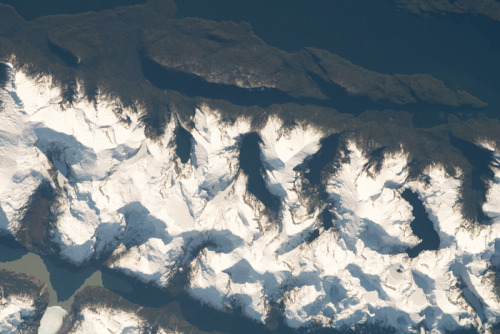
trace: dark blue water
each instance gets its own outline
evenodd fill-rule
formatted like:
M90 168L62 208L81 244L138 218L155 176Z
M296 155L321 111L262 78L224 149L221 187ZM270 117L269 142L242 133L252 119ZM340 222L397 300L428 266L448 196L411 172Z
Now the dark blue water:
M42 16L62 14L74 14L92 11L100 11L113 8L119 6L146 3L146 0L73 0L69 1L65 0L1 0L0 3L7 4L15 8L19 15L26 20L31 20Z
M289 95L277 89L246 89L231 85L207 82L201 77L188 73L167 69L148 58L144 56L141 59L141 67L145 77L154 85L161 89L178 91L190 97L201 97L217 99L223 99L235 104L247 106L256 105L263 107L267 107L274 103L284 103L294 101Z
M261 159L261 151L260 144L262 141L260 137L257 133L249 133L243 137L241 142L239 160L241 170L248 176L248 184L247 188L250 193L254 195L268 208L272 210L277 210L281 204L279 197L271 193L267 187L265 180L265 171Z
M422 202L419 198L417 194L409 189L407 189L402 193L402 197L412 206L412 213L415 219L411 222L410 226L414 234L422 240L419 244L407 250L407 252L410 258L417 257L421 251L428 250L439 250L440 240L439 236L435 230L432 221L429 219Z
M118 276L105 273L100 273L97 267L93 266L85 266L78 268L63 263L58 259L46 257L41 257L30 252L17 242L11 238L7 237L0 237L0 268L22 272L36 277L46 283L51 296L50 305L60 305L69 311L72 301L72 297L82 286L93 285L102 285L98 276L107 276L106 280L113 286L113 290L118 292L129 291L131 288L126 281L121 280Z
M0 63L0 88L4 88L7 83L9 78L9 69L8 65L4 64L5 63Z
M350 60L356 64L381 73L430 73L454 89L464 89L484 100L492 106L487 112L495 113L500 103L500 58L500 22L481 17L455 15L422 17L398 10L392 0L318 0L314 1L298 0L244 0L236 2L228 0L177 0L178 17L192 16L216 20L246 21L252 25L256 34L269 44L291 52L300 50L306 47L315 47L328 50Z
M176 153L180 159L182 163L187 163L190 158L193 140L192 135L185 129L181 126L179 124L175 131L175 135Z
M11 236L6 236L0 235L0 263L13 261L19 259L23 256L29 252L21 245Z
M294 52L310 45L327 49L370 69L387 73L431 73L456 89L465 89L495 106L499 106L500 41L499 23L479 18L454 16L422 18L398 11L392 2L367 0L267 1L262 0L244 1L213 0L209 2L200 0L179 0L179 17L192 16L250 22L258 35L270 44ZM319 82L320 86L331 98L329 102L294 99L279 90L248 90L226 85L210 84L197 77L163 70L146 59L143 68L147 78L158 86L179 91L186 95L225 99L239 105L251 105L268 106L273 103L297 102L303 104L322 104L338 108L342 111L364 110L375 105L361 99L353 101L327 84ZM232 333L266 333L266 328L238 315L220 312L193 301L185 293L175 297L165 291L135 283L134 292L122 294L138 304L159 307L174 300L180 303L183 315L191 322L206 330L220 330ZM248 189L268 207L277 208L280 200L269 192L264 182L258 135L252 134L244 138L241 145L240 166L249 178ZM0 2L13 4L26 20L49 14L72 13L110 8L117 5L116 1L36 1L9 0ZM413 207L414 220L411 225L414 232L423 242L407 252L413 257L425 249L438 249L439 238L425 212L423 205L415 193L404 191L403 196ZM47 263L53 282L64 295L69 295L88 273L73 277ZM306 176L313 185L319 183L321 172L326 164L319 153ZM176 139L177 153L183 162L188 162L188 136L181 134ZM54 44L49 46L52 53L69 66L75 66L76 59ZM471 175L471 182L480 188L487 172L482 161ZM437 112L420 113L422 125L436 123ZM15 252L0 254L0 261L22 256L27 250L14 247ZM112 289L117 284L110 276L103 277L104 285ZM328 226L333 226L333 214L324 211ZM473 149L471 154L464 153L472 165L477 158ZM333 158L333 146L324 148L331 151L324 157ZM120 5L145 1L122 0ZM283 326L279 332L286 333L292 331ZM65 286L67 277L74 282ZM151 124L157 124L157 119L152 119ZM470 152L464 145L462 151Z
M209 82L197 75L165 68L141 53L141 69L146 79L158 89L177 91L189 97L197 97L224 100L240 106L257 106L266 108L273 104L295 103L301 105L315 105L332 108L342 112L346 112L357 115L369 109L376 110L390 109L410 111L414 114L413 123L419 127L426 127L433 126L447 122L446 114L466 110L462 108L457 108L421 102L402 106L386 101L375 102L366 97L354 97L338 85L326 82L322 79L311 74L320 89L329 98L325 100L312 98L295 98L278 89L270 88L258 88L250 89L226 84ZM163 124L156 120L152 122L148 122L160 128Z

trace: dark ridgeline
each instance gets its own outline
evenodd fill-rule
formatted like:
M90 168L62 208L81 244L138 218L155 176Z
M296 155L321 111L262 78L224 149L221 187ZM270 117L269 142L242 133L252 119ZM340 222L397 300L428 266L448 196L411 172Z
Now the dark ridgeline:
M140 51L141 69L144 76L151 84L157 88L164 90L176 91L192 98L200 97L209 99L224 100L238 106L257 106L263 108L267 108L275 104L283 104L292 103L303 106L310 105L335 109L339 111L358 115L367 110L382 110L391 109L408 111L414 114L414 124L419 127L429 127L439 125L447 122L445 115L468 109L464 107L454 107L429 103L422 101L417 103L402 105L383 100L373 101L367 97L351 95L343 88L333 83L327 82L312 73L308 73L328 99L306 98L298 98L291 96L285 92L275 88L243 88L235 85L210 82L199 76L194 74L167 68L154 61L145 55L144 51Z
M22 217L20 221L20 227L16 234L16 239L25 247L29 250L40 254L47 255L55 254L57 250L57 246L51 239L51 230L56 221L56 217L52 208L56 203L57 195L57 190L53 188L49 181L43 180L30 197L28 203L21 209Z
M9 77L9 76L8 72L9 68L6 64L2 63L0 63L0 89L6 87ZM0 98L0 113L3 109L3 102Z
M453 146L460 150L462 154L472 166L470 173L463 178L463 184L461 190L461 202L464 216L471 221L476 221L481 224L487 224L492 221L484 212L482 207L486 201L486 195L495 176L491 166L499 167L499 163L494 156L494 152L470 142L451 135L449 140Z
M241 170L248 176L248 184L247 188L249 192L255 196L268 208L272 210L278 210L281 204L279 197L271 193L266 185L265 178L265 170L261 160L261 152L260 143L263 141L257 133L248 133L242 139L240 149L239 161Z
M236 4L229 0L216 0L208 2L203 0L177 0L177 18L198 17L217 21L226 20L251 23L256 35L268 44L289 52L296 52L308 46L327 50L370 70L382 73L429 73L451 86L466 90L490 104L489 113L498 115L498 108L500 104L500 75L500 22L477 15L429 15L422 17L398 9L395 1L347 0L290 1L286 0L268 1L264 0L240 1ZM435 113L421 113L421 122L428 123Z
M96 12L114 8L118 6L122 6L146 3L147 0L122 0L118 1L114 0L74 0L70 1L64 0L1 0L0 3L7 4L15 8L19 15L26 20L32 20L42 16L62 14L74 14L92 11Z
M415 219L411 222L410 226L414 234L422 240L418 245L407 250L407 254L412 258L417 257L421 251L428 250L439 250L440 238L426 212L422 202L419 198L417 194L409 189L407 189L402 193L402 197L412 206L412 213Z
M376 9L372 11L357 7L359 3L353 2L354 15L346 15L339 11L323 11L296 10L297 1L287 2L276 2L277 9L299 13L300 18L306 18L314 23L319 23L318 15L325 15L330 23L336 24L331 15L340 13L346 20L351 21L360 29L366 27L374 33L369 43L351 43L364 40L356 37L346 38L346 34L359 31L352 29L321 29L330 36L332 31L342 31L337 35L355 49L353 55L362 59L351 58L348 53L338 52L362 65L384 72L382 68L396 64L402 70L386 70L385 72L430 72L426 70L420 70L418 66L432 64L437 72L430 71L439 78L447 77L445 72L441 77L440 67L447 68L438 61L427 63L428 58L421 57L423 51L435 60L444 58L448 62L466 62L468 56L473 55L474 61L468 63L472 66L447 66L455 72L457 68L466 69L467 73L483 75L485 84L476 85L480 78L475 77L470 82L458 80L457 86L463 85L477 96L483 97L481 89L487 86L486 101L491 96L490 91L498 91L498 77L495 73L499 66L498 43L494 44L493 63L482 57L492 53L484 52L481 40L472 33L468 39L462 38L463 24L460 31L453 34L462 40L478 41L478 47L470 47L464 43L469 52L463 53L443 42L441 49L453 52L452 58L440 51L438 55L427 52L433 47L421 47L428 42L435 43L429 36L448 38L448 34L436 34L428 29L414 29L416 20L424 23L423 19L403 14L403 24L399 25L390 20L381 20L384 16L374 15L380 7L386 8L388 3L362 2ZM366 99L349 96L332 83L315 80L330 100L296 99L281 91L273 89L245 89L230 85L210 83L194 75L167 70L149 59L143 57L143 70L146 77L158 87L178 91L190 97L205 97L227 100L237 105L257 105L266 107L274 103L294 102L300 104L312 104L337 107L342 111L356 114L368 108L380 109L390 107L396 107L414 112L414 125L419 126L430 126L446 122L446 118L421 104L401 107L384 103L375 103ZM183 307L183 314L192 322L208 330L222 330L229 333L266 333L266 329L245 318L215 310L196 301L186 301L179 297L172 298ZM249 134L241 140L240 167L249 177L248 189L269 208L279 208L279 198L270 193L264 181L264 171L260 155L260 139L257 134ZM89 10L97 11L116 6L117 2L109 0L73 1L5 0L0 2L13 4L26 20L49 14L83 12ZM411 225L414 233L422 239L422 243L407 252L412 258L425 249L438 249L439 238L417 195L407 189L402 195L413 207L414 220ZM472 188L477 187L479 200L472 202L477 217L485 216L481 209L487 189L487 182L491 169L484 167L495 162L484 157L475 162L477 148L455 141L455 146L460 148L474 167L470 180ZM149 293L139 287L140 283L134 281L134 291L127 296L139 303L161 305L167 301L161 290L151 288ZM322 143L323 154L318 153L305 176L311 184L319 184L321 172L327 163L322 163L323 159L334 158L333 146L329 147ZM315 34L301 25L282 25L279 20L283 18L290 19L290 15L274 15L272 11L264 13L259 9L259 15L266 14L281 26L289 26L294 29L302 30L302 35L287 32L287 38L278 37L285 43L299 41L306 35L308 44ZM48 45L50 51L69 67L75 67L79 64L76 56L53 43ZM181 129L176 137L176 152L184 163L190 159L186 147L190 145L190 136ZM168 110L157 108L146 117L152 131L159 131L169 114ZM377 25L371 24L360 25L352 18L358 15L382 23L382 29L388 25L392 28L379 35ZM369 52L359 52L359 47L374 45L384 57L377 57ZM322 215L326 229L333 226L333 215L326 209ZM43 215L47 206L42 197L31 209ZM380 329L367 325L360 333L389 333L389 329ZM424 43L416 43L414 39L404 35L409 31L419 33ZM409 62L394 48L399 46L413 55ZM493 22L489 39L498 39L498 24ZM65 92L65 101L71 103L74 93L70 84ZM393 35L403 36L406 41L412 45L393 43ZM53 284L61 284L61 278L67 277L56 270L52 270L50 275L61 275ZM442 112L457 113L461 110L445 107L436 107ZM338 331L330 329L318 329L315 333L337 333ZM142 1L123 0L120 5L146 2ZM116 286L109 278L103 277L109 288ZM288 333L293 331L284 325L278 333ZM426 21L436 25L437 20L446 20L433 17ZM218 8L212 3L204 2L217 12ZM202 6L191 6L197 10L204 10ZM418 60L417 67L405 67L416 64L413 60ZM391 58L397 57L400 62L394 62ZM0 84L2 76L2 68L0 64ZM342 1L330 2L331 6ZM228 5L228 10L236 7ZM468 25L469 18L463 20ZM319 24L309 24L313 28ZM466 57L456 57L465 53ZM255 8L261 8L253 2ZM489 69L485 74L483 68ZM391 29L396 26L401 29Z
M77 86L76 81L72 80L63 84L61 88L62 91L60 104L64 107L69 106L71 106L77 101L78 97L78 90Z
M325 138L321 139L320 144L320 148L311 158L307 160L303 167L306 171L304 177L309 180L310 184L316 186L320 185L322 172L329 163L331 163L337 154L339 142L340 134L333 134Z
M328 194L322 181L323 172L333 161L338 153L340 134L333 134L320 140L320 149L302 164L295 169L298 170L305 170L304 176L309 182L311 189L304 189L318 194L321 201L328 201ZM333 203L327 203L320 216L324 229L328 230L334 226L334 216L330 210L333 209ZM310 242L319 236L319 232L315 231L308 240Z
M384 160L384 154L383 154L387 147L383 146L378 148L371 151L368 157L368 161L364 167L366 169L371 169L373 168L375 173L379 173L382 167Z
M250 106L257 105L264 108L276 103L281 104L295 101L296 100L280 90L271 88L243 88L233 85L218 83L211 83L198 76L193 74L166 68L157 63L144 55L141 55L141 66L144 76L155 86L160 89L177 91L189 97L200 97L226 100L234 104L244 106Z
M148 101L148 111L141 116L140 119L145 128L145 135L149 138L158 138L162 136L165 132L165 128L172 116L171 110L169 105L158 99L153 99Z
M323 226L325 230L328 230L334 226L333 224L335 217L328 209L324 209L321 215L322 223L323 221Z

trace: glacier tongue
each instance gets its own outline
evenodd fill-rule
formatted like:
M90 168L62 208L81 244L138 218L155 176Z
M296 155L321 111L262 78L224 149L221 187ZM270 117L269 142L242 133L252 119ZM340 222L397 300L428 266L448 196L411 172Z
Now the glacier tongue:
M472 226L464 221L456 204L459 197L460 177L450 177L440 166L430 166L426 172L428 183L408 179L405 150L385 155L379 172L369 168L367 155L351 140L341 152L336 171L327 177L325 189L335 217L334 228L326 230L320 226L320 209L309 204L302 194L303 174L296 168L318 151L321 139L327 135L312 126L298 124L288 128L277 118L271 117L258 132L262 140L262 158L268 190L282 201L275 216L247 189L247 176L238 169L239 144L243 135L255 130L247 120L240 119L232 123L222 123L217 111L201 105L193 117L191 164L182 164L176 155L173 140L176 122L169 123L163 136L154 141L146 138L138 114L123 108L109 97L100 96L94 105L82 97L62 111L59 89L52 84L50 77L31 79L21 71L12 72L12 83L0 92L4 104L0 117L0 167L3 177L0 186L0 231L15 234L19 229L22 209L41 182L49 182L59 193L52 211L57 219L49 234L64 259L78 265L112 252L108 266L163 287L178 270L190 267L188 290L193 296L217 308L241 307L246 315L258 321L265 321L272 304L282 303L288 325L298 328L312 323L336 327L349 326L362 322L380 322L406 332L423 327L436 333L462 326L474 326L484 331L499 320L500 304L493 292L493 274L490 263L497 256L496 240L500 232L500 169L496 174L483 209L494 221L489 226ZM404 251L420 242L409 226L413 219L411 207L400 195L407 188L418 194L441 240L440 250L423 252L410 259ZM308 238L314 230L320 233L313 241ZM85 318L98 317L88 311Z

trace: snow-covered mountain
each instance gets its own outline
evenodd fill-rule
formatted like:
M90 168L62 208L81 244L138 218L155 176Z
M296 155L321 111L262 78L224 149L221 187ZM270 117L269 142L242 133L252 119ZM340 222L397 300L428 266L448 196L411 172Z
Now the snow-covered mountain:
M272 117L258 130L242 117L231 123L221 121L218 111L204 105L196 109L191 134L193 139L190 163L182 163L175 152L176 120L169 123L163 136L155 140L147 139L138 113L123 108L109 96L99 96L94 104L81 96L71 105L60 105L61 92L48 76L32 79L19 70L10 70L11 80L1 91L0 134L1 141L0 232L16 235L24 228L26 209L38 188L49 185L56 195L50 206L51 226L44 241L53 245L62 259L77 265L111 254L107 263L110 267L147 282L163 286L180 270L190 270L188 289L192 295L216 308L241 307L245 315L264 323L273 305L280 304L290 327L314 325L339 328L365 322L380 322L404 332L418 331L421 327L436 334L463 326L474 326L484 333L500 319L500 301L494 291L494 273L491 263L498 255L498 237L500 233L500 168L494 169L495 174L483 208L492 221L489 225L472 224L463 218L458 203L461 184L460 171L451 177L441 165L430 165L420 179L409 178L408 155L405 149L384 155L380 168L369 167L367 155L354 139L343 143L328 173L323 174L323 195L313 197L306 190L307 181L301 168L320 148L322 139L332 134L311 125L297 124L286 127L279 118ZM239 167L240 146L244 136L252 132L258 133L267 190L282 203L274 213L248 190L248 176ZM440 238L439 249L410 258L405 250L421 242L412 232L412 207L401 195L406 188L417 193ZM83 330L105 315L89 309L76 328ZM334 217L333 227L323 226L321 216L325 207ZM494 144L482 141L477 143L492 151L499 150ZM118 315L131 321L135 327L140 322L126 315Z
M0 333L35 333L39 327L42 316L46 310L49 299L49 294L46 286L40 281L33 277L11 271L0 269Z
M78 315L73 327L69 332L75 334L79 333L83 334L92 333L100 333L104 334L119 333L140 333L145 332L147 324L143 319L132 313L119 310L115 310L111 308L101 308L89 307L81 311ZM162 329L158 329L155 333L162 334L181 334L177 331L166 331Z
M13 333L17 332L20 328L24 327L26 319L34 316L36 312L33 299L29 297L23 296L11 296L2 300L0 306L0 331L3 333Z

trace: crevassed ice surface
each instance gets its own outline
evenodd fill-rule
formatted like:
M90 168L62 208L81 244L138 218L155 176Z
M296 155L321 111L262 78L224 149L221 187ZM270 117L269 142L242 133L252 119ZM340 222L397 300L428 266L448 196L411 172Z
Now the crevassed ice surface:
M95 105L81 99L63 111L60 106L60 90L52 85L50 76L32 80L19 71L12 73L12 83L0 92L4 110L0 114L0 169L3 176L0 182L0 229L14 234L19 225L19 210L44 179L59 190L56 226L51 239L60 246L62 258L79 265L106 251L113 252L110 266L148 282L164 286L179 267L192 267L188 289L193 296L220 309L239 304L249 318L264 322L272 304L283 302L286 320L291 327L299 327L314 322L325 326L342 327L368 321L379 321L407 332L423 327L435 333L463 326L474 326L483 332L499 320L500 304L493 291L493 273L490 267L500 229L500 169L496 174L483 209L494 221L489 226L472 226L464 221L456 204L461 179L451 177L439 166L430 166L426 172L427 183L407 180L407 156L403 151L385 156L380 172L372 173L364 167L368 159L353 142L348 142L339 165L326 181L327 200L335 204L335 229L321 228L319 209L312 209L302 191L302 176L293 169L317 151L325 134L311 126L298 125L286 131L278 118L271 118L259 132L267 186L282 202L278 218L270 219L261 203L247 191L247 179L238 167L239 143L242 135L252 131L248 121L239 120L231 124L221 123L218 113L205 105L195 111L191 163L181 165L173 147L174 123L169 124L163 137L154 141L147 139L135 113L126 110L115 112L118 103L101 96ZM440 250L424 252L410 259L404 251L420 242L409 227L413 218L410 206L400 195L408 187L418 194L441 240ZM316 229L320 235L311 242L308 238Z

